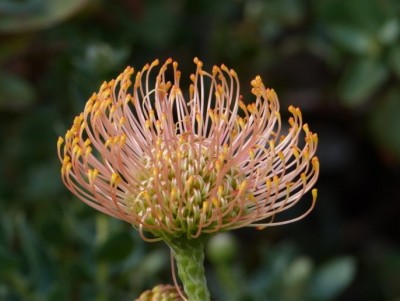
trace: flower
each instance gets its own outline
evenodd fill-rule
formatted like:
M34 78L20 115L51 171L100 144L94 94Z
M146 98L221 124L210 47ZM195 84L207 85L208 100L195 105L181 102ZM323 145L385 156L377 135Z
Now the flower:
M183 301L184 299L180 295L176 287L169 285L158 285L153 288L154 289L148 290L146 291L141 294L139 298L138 298L133 301Z
M187 92L180 88L181 73L178 69L178 63L169 59L161 66L155 76L153 70L160 64L158 60L144 66L132 82L133 68L129 67L113 81L103 83L98 93L94 93L87 103L83 112L76 117L71 128L58 142L58 155L62 165L61 171L63 182L70 191L87 204L104 213L130 223L141 232L143 239L152 240L181 237L194 238L206 234L248 226L261 228L269 226L288 223L301 218L310 212L315 205L317 190L312 190L313 201L310 209L300 216L290 220L274 222L275 215L295 205L305 193L311 190L317 180L319 172L319 163L315 154L317 146L317 136L303 123L300 109L290 106L289 128L287 134L283 136L277 94L271 89L266 89L259 75L250 83L255 100L247 106L241 96L238 76L235 71L224 66L214 66L211 72L203 71L203 63L195 57L196 72L190 76L191 83ZM155 238L145 237L150 232Z

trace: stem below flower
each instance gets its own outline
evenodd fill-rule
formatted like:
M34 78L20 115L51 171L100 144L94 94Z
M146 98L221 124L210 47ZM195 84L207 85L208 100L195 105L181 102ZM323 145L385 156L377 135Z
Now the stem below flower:
M184 290L188 298L188 301L210 301L210 295L207 286L204 267L204 248L205 238L191 239L179 238L172 241L165 241L170 247L173 255L177 263L178 274L183 284Z

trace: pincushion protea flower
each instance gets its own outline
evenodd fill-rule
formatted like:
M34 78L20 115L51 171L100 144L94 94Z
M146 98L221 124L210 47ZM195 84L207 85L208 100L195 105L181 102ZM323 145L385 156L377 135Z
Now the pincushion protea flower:
M154 76L152 71L159 63L158 59L149 65L145 65L132 82L133 68L129 67L113 81L103 83L99 91L88 100L83 113L76 117L70 130L58 142L58 153L62 166L61 174L66 187L83 201L98 210L134 225L145 240L166 240L175 255L188 244L193 251L197 246L194 240L202 241L202 237L212 233L248 226L263 227L287 223L301 218L311 211L316 201L316 189L312 192L313 200L309 210L299 217L286 221L272 222L275 215L295 205L305 193L311 190L317 179L319 171L318 159L314 156L317 146L317 135L312 133L303 121L300 109L291 106L288 133L282 136L278 99L274 91L266 88L258 75L251 83L255 101L246 105L240 94L239 80L235 71L224 66L214 66L211 72L206 72L201 61L195 58L196 72L190 76L191 83L188 90L181 90L178 63L168 59ZM199 300L208 300L207 296L199 294ZM178 272L184 269L178 259ZM151 233L153 238L147 238L145 233ZM185 292L190 295L184 282Z
M138 298L133 301L183 301L182 297L181 297L177 291L176 287L168 285L157 285L157 286L150 290L148 290L142 293L139 298Z
M317 146L317 136L309 131L307 124L303 125L300 109L292 107L288 109L293 115L289 120L290 128L287 136L281 136L281 122L278 99L274 91L264 87L260 77L256 77L251 83L256 100L246 106L239 93L239 81L235 72L224 66L214 67L211 73L204 72L201 61L194 59L198 69L190 78L192 82L187 100L180 86L180 73L177 69L177 63L169 60L160 68L153 86L150 81L151 70L158 64L158 60L146 66L136 74L132 93L127 90L132 86L131 77L135 70L129 67L116 79L102 85L99 92L94 94L87 103L83 113L75 118L72 128L58 142L59 157L62 163L62 178L67 188L83 201L98 210L132 224L142 232L147 231L159 238L185 236L195 238L202 234L249 226L264 227L274 225L268 219L293 206L316 182L319 170L317 157L313 157ZM174 75L172 83L166 80L168 66L172 63ZM299 148L299 140L303 130L306 142Z

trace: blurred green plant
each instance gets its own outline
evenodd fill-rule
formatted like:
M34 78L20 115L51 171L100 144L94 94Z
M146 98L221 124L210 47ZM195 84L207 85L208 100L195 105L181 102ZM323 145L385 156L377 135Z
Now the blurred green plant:
M49 27L65 19L80 10L90 1L88 0L71 0L67 1L59 0L28 0L20 1L4 0L0 2L0 32L7 33L15 33L31 31Z
M221 46L216 49L220 56L244 64L243 69L250 73L249 68L266 68L273 66L278 69L285 67L285 61L294 57L300 58L310 54L320 59L334 76L329 83L330 87L316 87L319 83L309 83L314 90L323 88L318 93L330 95L326 101L333 100L354 114L371 111L363 117L372 119L368 123L373 123L373 134L378 147L388 150L395 156L400 157L397 145L398 135L392 139L385 139L386 133L382 127L389 128L389 124L396 129L400 127L400 120L388 117L391 121L384 121L379 132L375 121L382 118L386 108L385 94L393 94L392 90L397 86L400 79L400 6L398 1L361 0L341 1L334 0L316 1L287 0L283 1L274 0L268 1L251 0L243 2L243 19L231 26L220 26L215 33L215 44ZM396 115L400 113L396 106ZM310 71L304 69L304 74ZM287 86L287 79L283 84ZM390 134L395 130L389 130Z
M311 301L323 301L334 300L343 290L347 288L354 278L356 270L356 264L353 258L345 256L335 258L316 266L310 258L300 255L296 247L290 243L282 243L276 246L270 246L265 244L258 246L258 251L262 258L261 263L249 274L245 272L241 263L233 254L246 247L237 248L239 244L231 233L223 233L212 237L207 248L209 260L213 263L215 289L219 292L219 300L242 301L260 300Z
M119 298L123 300L133 299L148 287L160 281L160 276L169 269L169 257L168 250L155 247L151 249L144 245L139 237L131 235L135 232L121 223L113 221L102 215L97 215L95 222L79 203L62 200L70 205L65 206L58 203L57 207L63 216L47 215L36 211L29 214L22 212L15 212L1 208L0 247L0 300L109 300L113 298Z
M362 212L379 208L378 213L385 221L396 219L386 217L387 212L397 212L398 165L392 162L400 159L400 94L398 87L400 76L400 3L396 0L323 0L240 0L232 1L194 0L104 1L2 0L0 7L0 300L12 301L29 300L75 300L80 301L102 299L132 300L142 292L158 283L170 283L168 252L158 245L145 246L130 227L114 221L105 221L74 199L69 198L61 184L54 146L57 136L65 132L65 127L102 80L113 78L127 63L137 66L156 57L161 59L171 56L187 62L196 56L235 67L244 78L249 74L260 73L282 92L291 92L290 98L297 101L305 90L317 97L306 114L335 128L337 120L345 119L347 139L357 148L355 137L364 137L356 158L367 156L368 165L379 165L364 178L358 179L365 170L356 164L346 166L346 172L363 182L362 188L372 199L367 198L346 178L339 187L334 179L324 185L342 191L347 183L350 187L349 195L340 200L322 195L315 214L318 218L324 201L330 201L328 221L321 221L320 234L331 239L333 229L323 223L340 224L344 232L348 230L344 211L352 204L351 218L362 230L359 237L371 227L375 236L382 231L375 215L360 217ZM331 275L344 272L351 277L355 259L331 257L349 247L349 242L333 239L337 244L331 250L319 245L315 252L327 260L318 264L289 244L258 246L258 240L244 246L228 247L222 257L230 259L213 271L217 286L212 289L224 301L222 292L240 292L242 300L262 300L278 286L288 287L287 299L298 291L301 298L308 294L318 297L319 291L311 292L310 283L322 283ZM356 252L358 272L349 294L364 300L398 300L400 295L396 281L400 272L398 265L400 251L398 243L377 253L362 256ZM391 180L381 187L387 194L371 194L364 184L384 177L387 172ZM392 174L379 162L370 162L372 149L367 149L372 140L376 150L382 150ZM307 243L310 233L299 226L298 244ZM254 286L258 295L241 290L245 283ZM328 140L337 143L331 135L321 135L321 145ZM324 173L333 174L326 163L322 162ZM237 265L235 258L247 258L242 266ZM346 281L332 296L344 290ZM98 234L106 223L107 233ZM367 234L364 244L373 244ZM315 237L315 245L323 240ZM396 231L394 226L384 232Z
M370 100L382 90L391 73L397 72L390 62L389 56L393 56L392 52L400 46L399 36L400 30L399 7L397 1L387 1L383 3L376 0L369 0L365 1L357 0L341 2L341 1L328 0L316 4L316 11L324 27L329 47L334 48L338 54L337 67L344 68L344 73L339 83L338 91L340 99L344 105L351 107L359 106ZM358 13L349 13L356 10Z

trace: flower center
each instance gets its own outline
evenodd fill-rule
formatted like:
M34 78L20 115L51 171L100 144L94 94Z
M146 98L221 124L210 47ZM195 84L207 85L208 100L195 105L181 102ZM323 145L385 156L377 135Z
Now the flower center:
M171 235L180 236L185 234L189 237L198 235L203 227L203 233L208 229L212 232L221 225L234 219L244 210L244 201L239 202L238 198L242 199L241 186L245 179L245 177L238 167L233 165L229 168L223 168L225 163L223 148L215 149L206 142L190 141L182 137L176 140L174 145L159 141L149 155L143 157L144 170L140 173L138 183L126 200L130 208L139 218L142 225L156 236Z

